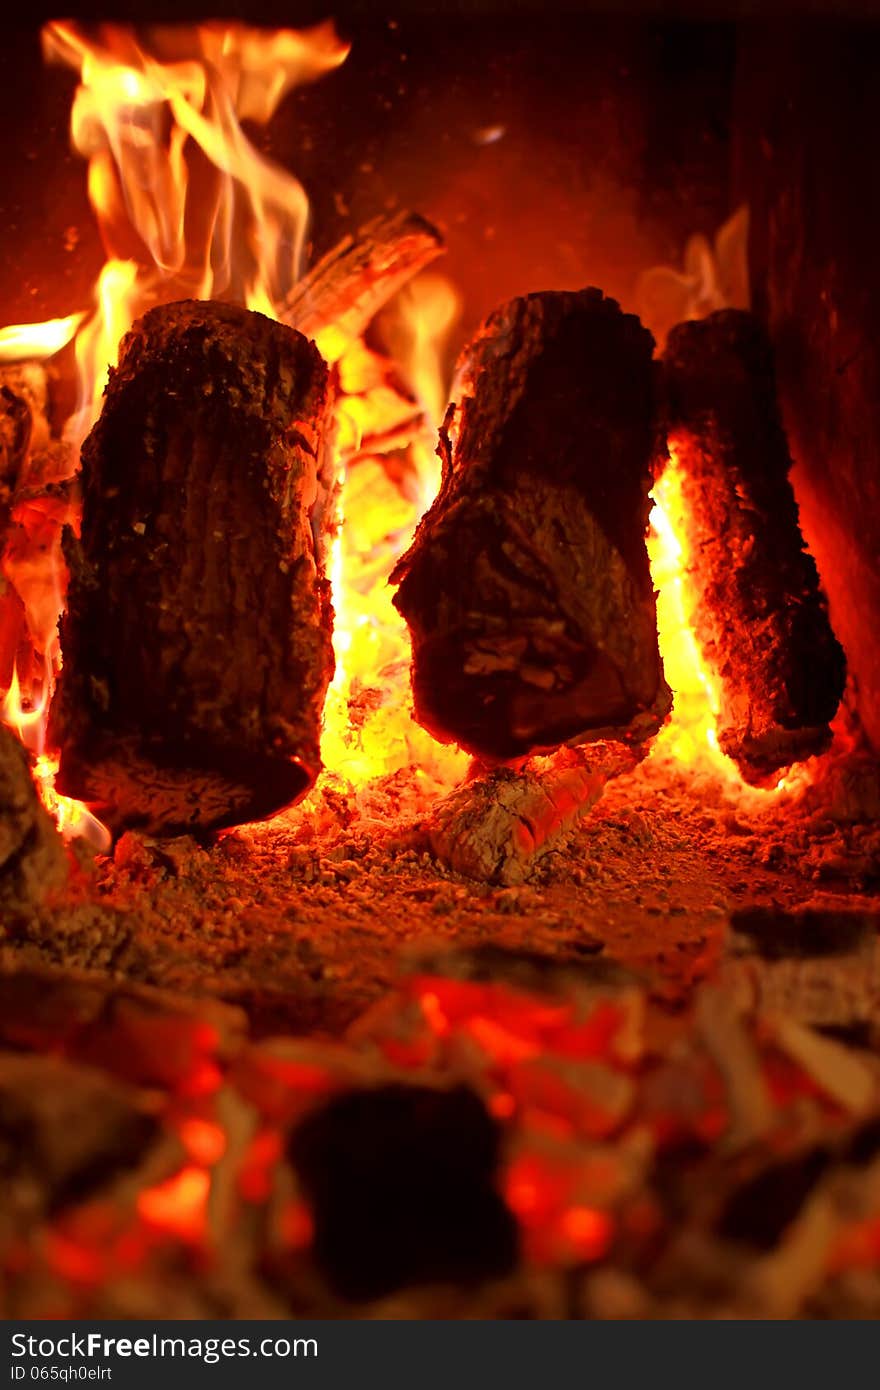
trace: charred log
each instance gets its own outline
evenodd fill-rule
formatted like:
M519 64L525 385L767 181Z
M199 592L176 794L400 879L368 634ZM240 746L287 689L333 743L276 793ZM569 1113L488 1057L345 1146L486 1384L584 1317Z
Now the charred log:
M652 339L636 320L592 288L579 293L545 293L514 300L491 316L459 364L456 400L441 431L442 485L437 498L391 578L400 586L394 602L409 624L413 642L413 689L417 718L437 737L484 756L507 760L571 740L589 741L613 737L638 745L658 729L671 705L658 650L655 603L645 544L652 441Z
M721 311L701 321L681 324L670 336L663 364L668 443L682 497L681 517L690 579L690 618L719 695L718 741L749 781L759 783L790 763L821 751L830 742L829 722L836 712L845 681L845 658L832 630L815 563L806 551L789 474L792 462L778 410L772 349L759 321L744 311Z
M501 767L461 784L436 804L426 831L431 850L443 865L464 876L483 882L513 885L525 882L538 859L552 849L566 831L597 802L610 778L632 770L637 763L633 752L617 743L593 745L590 749L562 749L548 766L527 765L521 771Z
M57 788L91 804L112 830L138 825L158 833L218 827L270 814L293 801L311 784L318 771L321 710L332 669L332 614L324 551L330 484L328 371L316 348L298 333L254 313L225 304L185 302L153 309L127 335L106 393L102 415L82 449L82 538L64 533L71 582L62 630L64 668L52 710L50 737L62 751Z

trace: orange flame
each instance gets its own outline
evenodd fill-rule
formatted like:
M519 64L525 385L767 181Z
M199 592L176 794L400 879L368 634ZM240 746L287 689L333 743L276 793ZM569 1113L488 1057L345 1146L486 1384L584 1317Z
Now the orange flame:
M232 298L272 316L298 277L308 216L308 199L297 178L260 155L240 128L243 118L266 124L288 91L341 65L349 51L329 22L306 31L260 31L241 24L211 23L153 33L155 53L149 52L123 27L105 24L94 41L71 22L52 22L42 31L45 57L77 69L80 79L70 118L73 147L89 161L88 193L109 255L97 287L95 312L77 340L81 401L68 433L79 444L97 416L108 366L115 363L120 339L140 313L155 303L183 297Z

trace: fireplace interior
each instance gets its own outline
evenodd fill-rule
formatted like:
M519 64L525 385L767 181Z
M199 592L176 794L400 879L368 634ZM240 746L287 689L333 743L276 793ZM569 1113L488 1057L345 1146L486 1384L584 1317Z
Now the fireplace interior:
M259 17L135 5L109 21L29 16L5 35L0 105L7 146L0 273L0 579L0 1310L6 1317L873 1317L880 1313L880 400L879 194L864 148L880 117L880 34L871 15L701 13L553 11L516 4L446 13L342 8L335 19L263 4Z

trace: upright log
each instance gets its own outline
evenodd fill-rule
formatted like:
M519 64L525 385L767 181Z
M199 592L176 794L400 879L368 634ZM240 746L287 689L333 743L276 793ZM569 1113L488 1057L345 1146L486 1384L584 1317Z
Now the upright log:
M235 306L188 301L152 309L128 333L107 388L102 414L82 450L82 537L64 536L71 581L62 631L64 666L51 713L49 737L61 751L58 790L88 802L113 831L134 825L157 833L214 828L268 815L297 799L318 774L321 711L333 668L331 603L324 556L332 484L328 441L331 400L326 366L313 344L293 330Z
M655 602L645 542L649 501L653 398L652 338L639 322L593 288L577 293L544 293L513 300L490 317L459 363L454 400L440 436L443 477L440 492L390 579L400 586L394 602L409 624L413 642L413 691L417 718L436 736L489 759L513 759L572 740L618 739L638 745L658 729L671 705L658 650Z
M759 784L793 762L823 750L830 738L829 724L839 704L845 680L845 658L832 630L815 563L806 550L789 475L791 460L778 409L772 348L759 320L745 311L727 310L677 327L670 335L663 362L667 439L676 488L689 580L685 593L691 621L719 698L718 742L749 780Z

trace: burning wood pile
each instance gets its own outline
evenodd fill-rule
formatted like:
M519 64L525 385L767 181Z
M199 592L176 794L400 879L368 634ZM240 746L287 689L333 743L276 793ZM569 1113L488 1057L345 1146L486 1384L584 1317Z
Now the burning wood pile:
M574 1316L793 1316L880 1307L877 920L865 915L749 911L744 883L726 883L723 905L702 898L674 995L608 949L621 882L639 910L616 943L693 909L639 891L675 863L669 824L684 816L680 841L717 830L699 775L731 793L720 812L725 843L759 838L739 817L796 805L804 814L777 857L800 861L834 819L860 821L861 888L880 863L876 769L824 761L846 674L814 563L801 536L768 339L755 316L732 308L675 327L659 357L648 329L597 288L525 293L498 308L460 353L449 392L443 366L456 295L430 268L443 249L441 232L413 213L381 215L302 272L303 190L250 146L237 121L266 122L287 86L328 71L346 56L334 38L200 25L157 56L113 28L93 42L71 25L48 26L47 49L81 74L72 127L108 248L93 313L0 333L0 679L7 691L0 751L0 1147L8 1197L0 1207L0 1303L5 1316L392 1314ZM571 829L592 808L596 867ZM210 209L197 254L181 229ZM145 139L160 172L143 193ZM135 236L153 259L116 258ZM427 331L418 306L433 297L439 324ZM414 936L443 938L444 948L413 953ZM770 875L770 841L748 853ZM78 408L70 412L75 357L81 368Z
M684 516L693 627L719 700L719 742L747 778L760 783L827 745L845 674L812 559L805 553L788 476L790 461L774 400L771 352L755 320L732 310L675 331L657 374L650 335L597 290L528 296L497 312L462 358L440 444L441 490L391 577L412 637L415 716L436 738L463 746L486 770L567 749L548 777L564 786L570 812L594 802L603 780L644 755L672 706L662 667L645 533L654 465L662 478L668 450ZM333 612L326 561L334 523L334 376L305 334L234 306L190 301L153 308L125 338L101 413L81 452L81 536L65 531L70 581L61 638L66 661L49 722L49 744L61 750L57 790L88 805L116 833L132 825L160 834L218 828L272 814L299 798L318 776L322 711L333 670ZM415 267L407 225L379 272L362 272L364 242L332 257L317 279L335 331L363 330L363 297L371 309ZM34 413L25 396L6 387L9 495L15 512ZM551 789L549 813L531 812L528 773L519 774L510 814L537 826L536 842L566 820ZM499 775L490 773L489 793L473 783L461 811L484 800L495 823ZM489 857L516 860L507 836L487 827ZM465 872L455 795L450 854ZM424 230L429 254L440 239Z
M63 23L46 28L46 52L81 72L72 125L74 142L91 159L94 208L109 241L139 233L156 263L108 261L99 290L103 315L5 332L5 359L35 343L51 365L18 360L3 369L6 619L0 628L0 664L8 674L7 720L39 755L37 774L57 819L99 818L98 837L135 828L159 835L212 831L273 815L306 795L322 770L355 783L448 757L429 831L435 855L460 873L510 883L618 777L648 755L673 706L660 641L647 530L653 495L680 552L675 584L710 708L704 735L744 783L773 788L828 742L846 671L799 527L768 341L747 311L721 311L673 330L659 363L648 330L598 290L531 293L498 308L460 355L445 419L437 343L430 390L393 350L400 340L401 294L443 250L440 232L410 213L378 218L293 280L285 248L303 240L297 182L243 145L232 176L212 190L216 215L195 255L191 237L158 246L155 212L170 179L185 208L191 190L157 125L153 137L160 175L143 205L134 192L139 140L124 114L136 88L144 121L160 106L221 172L214 143L179 103L194 100L181 71L110 28L97 40ZM268 73L292 82L330 70L346 52L326 29L264 41L247 29L207 25L184 35L204 73L203 114L232 100L239 116L267 120L284 85L256 100ZM88 369L72 419L53 419L53 353L72 337ZM413 720L409 715L407 634L388 603L393 589L411 641ZM375 492L372 560L359 532ZM383 317L396 304L397 328L381 347ZM117 360L101 398L100 353ZM174 294L201 276L198 299ZM231 240L236 218L250 230Z

